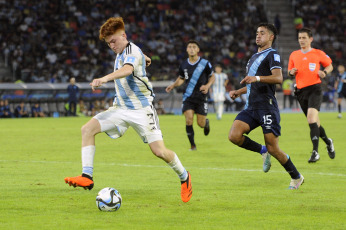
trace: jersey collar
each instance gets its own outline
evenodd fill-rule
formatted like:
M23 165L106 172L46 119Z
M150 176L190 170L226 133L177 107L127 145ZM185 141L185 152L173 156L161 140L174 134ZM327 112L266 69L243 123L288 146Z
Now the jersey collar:
M198 60L196 62L192 63L189 61L189 57L187 60L190 65L194 65L200 61L200 57L198 57Z

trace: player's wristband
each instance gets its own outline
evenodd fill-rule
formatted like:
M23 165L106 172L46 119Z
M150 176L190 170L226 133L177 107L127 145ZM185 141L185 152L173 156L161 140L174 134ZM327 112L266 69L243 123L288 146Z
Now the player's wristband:
M257 82L260 82L260 77L259 76L255 76L257 80Z
M291 74L291 73L289 70L288 75L292 77L295 75Z
M323 70L323 71L327 77L327 73L328 74L326 70Z

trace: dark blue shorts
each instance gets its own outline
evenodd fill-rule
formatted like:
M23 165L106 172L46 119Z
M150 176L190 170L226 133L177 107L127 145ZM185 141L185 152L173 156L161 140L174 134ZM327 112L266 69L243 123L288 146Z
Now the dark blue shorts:
M240 112L234 120L238 120L242 121L246 123L250 126L250 130L249 133L253 130L259 126L261 126L263 131L263 134L272 133L276 136L280 136L281 134L280 118L280 114L278 110L247 110L247 109Z
M182 105L182 111L183 113L188 110L192 110L197 114L204 115L206 116L208 112L208 103L203 101L199 102L199 103L188 101L184 101Z
M346 98L346 90L344 91L342 91L338 93L338 98Z

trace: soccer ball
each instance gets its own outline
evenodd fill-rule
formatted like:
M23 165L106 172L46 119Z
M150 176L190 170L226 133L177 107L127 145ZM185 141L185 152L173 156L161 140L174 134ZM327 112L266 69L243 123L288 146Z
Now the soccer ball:
M121 207L122 199L121 195L120 194L117 190L113 188L108 187L99 191L96 198L96 204L99 210L102 211L106 211L110 212L112 211L116 211Z

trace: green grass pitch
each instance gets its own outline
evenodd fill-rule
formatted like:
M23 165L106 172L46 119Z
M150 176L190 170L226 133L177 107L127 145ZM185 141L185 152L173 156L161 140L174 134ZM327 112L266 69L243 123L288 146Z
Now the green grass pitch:
M163 161L153 156L148 146L142 142L131 127L122 138L114 140L103 134L97 135L94 174L95 187L92 191L70 187L64 183L64 176L76 176L81 173L80 128L89 118L0 119L0 229L346 229L346 119L336 119L337 113L321 113L320 118L328 136L334 139L336 154L335 160L329 159L324 142L320 140L320 161L315 164L308 164L311 148L308 125L303 113L281 114L282 135L280 139L280 147L289 155L299 171L305 176L305 182L298 191L287 190L291 178L276 160L272 158L272 167L269 173L262 173L262 157L258 154L244 150L230 143L227 138L230 127L236 114L224 114L222 121L217 121L214 114L209 114L211 129L209 136L205 137L201 128L194 126L197 151L188 151L189 146L185 131L185 121L183 116L160 116L160 123L166 146L176 152L185 167L191 172L193 188L193 196L189 203L183 203L180 199L180 185L178 177ZM123 203L119 211L112 213L98 211L95 202L96 193L104 187L113 187L119 190L123 198ZM248 135L254 140L263 143L263 137L260 127Z

